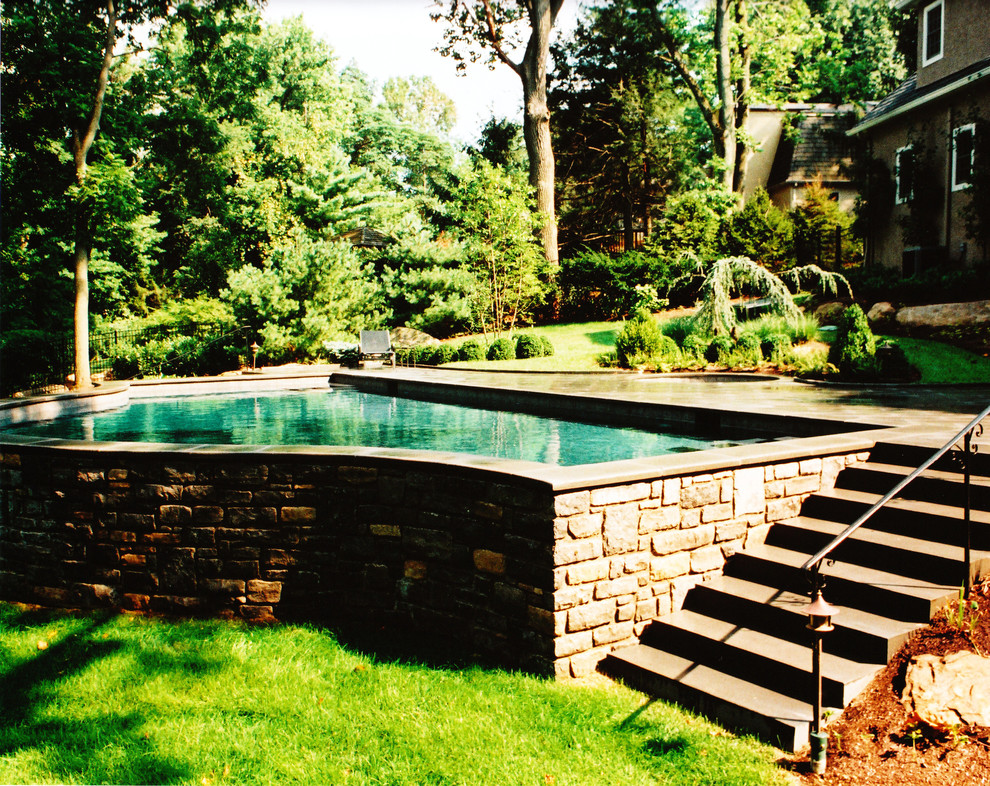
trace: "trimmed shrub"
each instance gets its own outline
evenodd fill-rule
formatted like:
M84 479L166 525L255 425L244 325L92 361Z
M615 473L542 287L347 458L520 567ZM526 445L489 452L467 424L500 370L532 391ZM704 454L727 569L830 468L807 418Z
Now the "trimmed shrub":
M744 332L738 336L737 347L741 361L750 364L757 364L763 359L761 351L761 342L758 336L753 333Z
M439 365L442 361L442 345L425 345L421 350L419 362L425 365Z
M764 359L772 363L781 363L793 344L789 335L782 332L772 333L763 338L760 344L760 350Z
M830 348L828 361L838 368L841 375L853 378L869 378L876 374L876 365L874 359L876 352L876 341L865 315L860 307L855 304L846 309L839 321L836 339Z
M554 355L555 351L551 340L545 336L539 336L538 339L540 341L543 356L550 357Z
M727 364L735 348L735 342L729 335L719 335L714 337L705 352L705 359L710 363Z
M515 358L515 342L511 338L503 337L495 340L489 348L487 358L489 360L509 360Z
M485 352L481 345L474 339L468 339L459 346L457 353L457 359L463 361L479 361L485 359Z
M894 380L915 380L921 375L916 368L910 364L904 351L900 346L892 342L885 342L877 348L875 356L878 375L885 381Z
M450 344L446 343L436 346L436 351L434 355L434 362L439 365L440 365L452 362L457 359L457 348Z
M710 342L709 340L697 334L692 333L686 336L682 344L683 350L698 360L704 359Z
M521 359L542 357L544 353L542 344L536 336L525 334L521 334L517 340L515 350L515 357Z
M663 335L659 325L651 313L645 310L638 310L632 319L627 322L616 338L616 350L620 366L631 368L649 360L659 352Z

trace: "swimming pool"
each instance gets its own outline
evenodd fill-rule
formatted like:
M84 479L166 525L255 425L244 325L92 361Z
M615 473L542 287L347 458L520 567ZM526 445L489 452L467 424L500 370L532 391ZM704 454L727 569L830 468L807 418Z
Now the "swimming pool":
M329 382L374 394L361 415L382 432L408 399L565 418L625 430L690 432L719 440L741 436L748 444L656 456L564 466L430 449L275 443L275 437L312 438L262 416L264 444L215 444L221 424L236 432L271 398L261 390L291 389L306 421L326 418L316 406L345 391L329 392L327 376L156 381L0 405L0 526L0 598L44 605L123 609L268 621L315 621L421 634L457 644L506 666L565 677L587 675L612 648L631 644L649 621L677 609L688 587L719 574L726 556L763 537L771 524L798 515L804 497L831 484L843 465L864 459L879 433L860 424L713 409L700 394L684 405L565 393L566 381L553 376L555 392L526 390L510 384L477 385L391 373L337 373ZM128 401L145 422L166 425L153 444L109 436L95 412L125 413ZM172 406L185 395L210 403L200 425ZM46 428L76 428L42 437L11 425L46 420ZM531 442L529 430L498 425L509 442ZM459 415L442 415L442 431L454 430ZM193 442L176 442L180 431L190 432ZM250 415L235 413L241 400Z
M376 394L345 388L261 392L141 399L133 400L125 408L15 427L14 432L33 437L109 442L139 442L234 445L323 445L421 449L536 462L556 466L575 466L729 447L760 440L713 438L666 430L615 426L516 412L463 406Z

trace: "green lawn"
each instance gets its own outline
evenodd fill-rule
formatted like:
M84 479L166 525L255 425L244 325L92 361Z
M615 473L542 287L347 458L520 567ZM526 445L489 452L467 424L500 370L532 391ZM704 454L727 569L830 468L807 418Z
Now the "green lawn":
M920 370L922 376L919 382L923 384L978 383L990 383L990 359L947 344L928 340L894 337L893 339L904 351L910 363Z
M616 336L623 326L623 322L596 322L589 323L555 324L516 331L516 335L524 333L547 336L553 344L555 352L553 356L520 360L494 361L454 362L448 366L498 370L553 371L604 371L596 362L597 356L614 349ZM451 341L456 347L464 338ZM477 337L484 343L484 337Z
M547 336L554 345L555 354L550 357L503 361L456 362L447 366L490 370L547 371L605 371L597 363L597 356L614 349L616 336L623 326L623 322L599 322L595 323L553 325L529 328L516 332ZM888 338L903 347L909 361L921 372L920 384L990 383L990 359L941 342L903 337L878 337L878 340ZM451 342L456 345L462 342L462 338Z
M0 605L0 783L375 784L616 784L751 784L784 782L771 748L728 734L706 721L612 683L566 684L475 666L425 666L341 646L330 633L308 627L247 627L219 621L171 622L134 616L72 615Z

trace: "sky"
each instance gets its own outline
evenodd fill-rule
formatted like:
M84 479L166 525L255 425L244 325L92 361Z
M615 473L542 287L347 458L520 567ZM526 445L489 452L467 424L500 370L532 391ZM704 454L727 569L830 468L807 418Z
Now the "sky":
M431 0L269 0L262 16L269 22L300 16L317 37L329 44L337 56L339 69L354 63L380 86L390 77L429 76L445 94L455 101L457 109L457 124L452 134L462 142L476 142L481 128L490 116L505 117L521 122L522 88L518 76L504 64L498 64L493 71L483 64L468 64L466 76L457 76L454 61L434 51L443 41L443 24L430 20ZM575 25L579 6L578 0L565 0L556 28L570 30Z

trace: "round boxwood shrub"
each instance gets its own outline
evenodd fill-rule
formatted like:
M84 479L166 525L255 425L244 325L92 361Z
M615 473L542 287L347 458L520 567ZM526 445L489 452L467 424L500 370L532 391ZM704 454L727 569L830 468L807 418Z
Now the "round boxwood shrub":
M479 361L485 359L485 352L481 345L474 339L468 339L459 346L457 354L457 359L463 361Z
M692 333L686 336L683 341L682 347L684 351L695 358L700 359L704 358L709 345L710 341L700 335Z
M735 342L730 335L719 335L714 337L708 346L705 352L705 359L710 363L726 363L735 348Z
M913 380L920 377L920 372L909 362L903 349L898 345L892 342L886 342L877 347L875 358L878 375L885 381L892 381Z
M505 337L497 339L489 348L487 358L489 360L509 360L515 358L515 343L512 339Z
M518 337L516 344L516 358L522 359L531 358L542 357L544 353L542 344L536 336L527 334L523 334Z
M641 308L625 325L616 338L616 350L620 366L629 368L648 361L659 353L663 333L651 312Z
M767 335L760 344L760 350L763 358L772 363L780 363L787 352L792 346L792 342L790 336L785 333L778 332Z
M746 333L739 334L737 342L737 348L744 357L746 362L753 363L758 363L762 360L761 347L761 342L759 336L754 333Z
M436 351L434 354L434 363L438 365L452 362L457 359L457 348L450 344L445 343L436 347Z
M441 346L435 345L425 345L421 353L419 363L426 365L439 365L441 356Z
M545 336L539 336L538 339L541 345L543 356L549 357L554 355L555 351L551 340Z
M828 361L839 369L841 375L853 378L868 378L874 376L876 372L874 357L876 353L876 341L863 310L858 305L854 304L844 311L839 321L836 338L829 351Z

